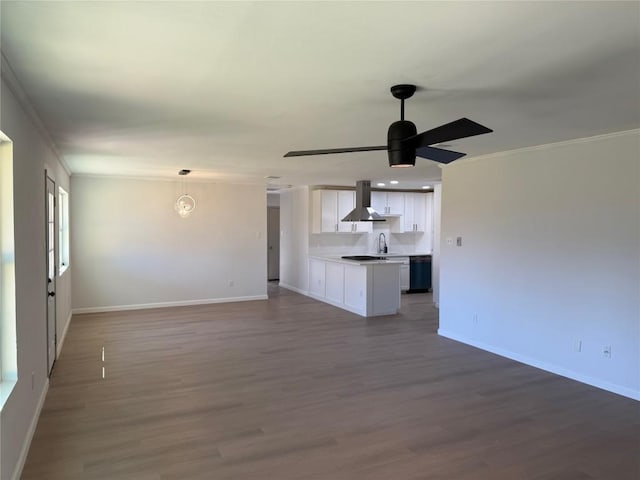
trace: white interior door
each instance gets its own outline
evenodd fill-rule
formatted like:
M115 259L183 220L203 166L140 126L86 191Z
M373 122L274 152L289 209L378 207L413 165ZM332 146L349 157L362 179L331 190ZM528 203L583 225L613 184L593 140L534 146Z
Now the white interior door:
M268 280L279 280L279 262L280 258L279 254L280 246L279 242L280 234L280 209L277 207L268 207L267 212L268 216L267 223L267 244L268 248L267 255L268 267L267 265Z
M56 230L56 194L54 181L46 175L46 199L45 203L46 233L46 265L47 279L46 283L47 319L47 371L50 376L56 357L56 300L55 296L56 292Z

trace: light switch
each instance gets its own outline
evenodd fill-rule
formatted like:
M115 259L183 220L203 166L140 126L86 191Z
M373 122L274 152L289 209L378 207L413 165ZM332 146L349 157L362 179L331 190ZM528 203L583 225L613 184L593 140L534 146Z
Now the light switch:
M462 236L461 238L460 236L456 238L456 244L458 247L462 246Z

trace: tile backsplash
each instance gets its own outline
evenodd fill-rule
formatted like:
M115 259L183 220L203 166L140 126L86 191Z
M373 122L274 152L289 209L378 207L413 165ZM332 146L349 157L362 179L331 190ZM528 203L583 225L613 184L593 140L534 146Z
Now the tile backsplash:
M379 233L384 233L386 238L389 253L405 253L409 254L417 252L423 253L432 252L432 242L427 233L405 233L395 234L390 232L390 227L380 223L373 223L373 233L355 234L337 234L333 233L309 234L309 253L313 255L356 254L377 253Z

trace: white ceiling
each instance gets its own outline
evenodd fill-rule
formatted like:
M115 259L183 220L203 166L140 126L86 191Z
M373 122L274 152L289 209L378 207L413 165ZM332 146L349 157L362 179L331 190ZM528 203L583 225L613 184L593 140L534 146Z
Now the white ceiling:
M280 176L279 184L353 184L357 179L400 180L398 187L417 186L441 177L438 165L418 157L415 169L389 169L385 151L292 158L281 157L290 150L386 144L387 125L399 118L399 102L388 93L391 84L412 82L421 88L406 104L406 118L415 122L420 132L464 116L495 129L494 133L453 142L451 148L473 156L640 127L640 3L636 2L283 2L19 2L1 1L1 50L73 173L80 174L175 176L182 167L194 169L193 176L237 183L267 183L266 175Z

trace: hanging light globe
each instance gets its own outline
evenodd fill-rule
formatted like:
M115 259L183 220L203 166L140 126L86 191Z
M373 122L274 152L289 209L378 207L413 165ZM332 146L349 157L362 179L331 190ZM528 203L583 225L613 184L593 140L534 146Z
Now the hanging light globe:
M177 198L175 205L175 209L179 216L183 218L189 217L195 208L196 203L193 197L188 194L184 194Z

